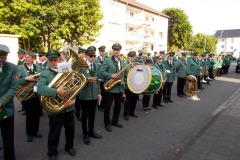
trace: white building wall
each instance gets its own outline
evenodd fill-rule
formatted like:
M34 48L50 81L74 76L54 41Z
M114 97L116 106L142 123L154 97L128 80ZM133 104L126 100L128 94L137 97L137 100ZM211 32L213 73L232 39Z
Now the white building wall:
M7 61L12 63L17 64L18 60L17 52L19 47L18 46L18 38L22 36L18 35L6 34L0 34L0 44L3 44L8 46L10 50L10 53L8 54Z
M168 19L155 14L150 13L141 9L118 2L111 0L100 0L100 2L103 14L104 17L100 23L104 25L100 31L100 34L92 44L98 48L99 46L104 45L106 46L106 51L110 51L112 44L117 42L121 44L123 48L121 52L126 55L128 51L133 50L137 51L139 49L146 48L151 54L155 51L159 52L159 50L163 50L167 51L167 43L168 23ZM135 31L129 31L129 27L133 27ZM133 16L130 15L130 12L135 14ZM147 22L146 17L149 17ZM152 20L153 17L154 23Z
M229 53L233 53L234 56L237 57L240 55L240 37L236 37L238 38L221 38L218 40L217 47L217 54L222 53L220 52Z

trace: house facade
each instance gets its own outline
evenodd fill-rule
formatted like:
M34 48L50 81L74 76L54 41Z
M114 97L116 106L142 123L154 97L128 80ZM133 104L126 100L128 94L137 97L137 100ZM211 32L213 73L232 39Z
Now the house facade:
M102 10L104 17L100 23L104 25L103 26L100 31L100 34L95 40L92 44L98 48L99 46L103 45L107 46L106 51L110 51L112 44L116 43L120 43L122 46L122 52L125 56L130 50L146 49L145 50L151 53L156 52L163 50L167 51L167 42L168 24L168 20L170 17L148 6L133 0L99 0Z
M218 39L217 48L217 52L218 54L222 52L226 53L225 54L229 53L233 54L234 57L239 57L240 53L240 29L233 29L229 30L217 30L215 34L215 37L220 38Z

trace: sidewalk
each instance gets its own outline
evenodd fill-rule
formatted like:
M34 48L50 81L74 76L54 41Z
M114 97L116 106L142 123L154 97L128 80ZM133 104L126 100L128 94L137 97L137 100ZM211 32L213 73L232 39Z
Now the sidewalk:
M180 160L240 160L240 88L233 96L231 96L227 102L221 106L224 110L219 112L219 114L215 121L206 130L201 136L200 138L196 140L194 144L181 156Z

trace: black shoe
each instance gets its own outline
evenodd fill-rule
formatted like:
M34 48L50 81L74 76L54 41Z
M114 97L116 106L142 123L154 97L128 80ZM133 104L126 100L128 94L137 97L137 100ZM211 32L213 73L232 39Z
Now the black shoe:
M168 103L168 100L167 99L163 99L164 104L165 103Z
M20 115L26 115L26 113L24 112Z
M153 108L158 109L158 107L159 106L156 105L152 106Z
M128 115L124 115L124 119L127 121L129 121L129 116Z
M163 107L165 107L161 104L160 104L157 106Z
M17 111L20 112L24 111L25 110L21 109L19 110Z
M123 128L123 125L118 122L116 123L112 123L112 127L113 126L120 128Z
M179 97L183 97L183 95L182 94L178 94Z
M33 136L28 135L27 138L27 142L32 142L33 140Z
M57 157L55 156L49 156L49 160L57 160Z
M207 85L210 85L210 83L207 83Z
M137 118L138 116L133 113L134 114L128 114L131 116Z
M173 101L170 99L169 99L166 101L173 103L175 101Z
M101 139L103 137L95 132L92 133L91 134L90 132L89 137L97 138L95 139Z
M90 140L88 136L84 136L83 138L83 142L87 145L91 145L89 144L91 143Z
M109 125L105 125L105 129L109 132L113 131L112 130L111 126Z
M38 133L37 133L33 136L37 138L42 138L42 135Z
M69 154L70 155L73 157L76 156L76 152L74 148L69 148L71 149L66 149L66 150Z
M98 108L99 111L104 112L104 109L102 108Z

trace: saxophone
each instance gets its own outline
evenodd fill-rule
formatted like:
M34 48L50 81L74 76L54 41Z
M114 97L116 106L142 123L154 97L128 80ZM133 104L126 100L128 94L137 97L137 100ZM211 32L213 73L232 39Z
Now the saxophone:
M103 84L105 91L109 91L110 90L117 85L123 82L122 81L120 78L114 79L116 78L111 78L108 82L104 83L104 86ZM129 66L131 65L131 61L130 63L126 65L123 69L122 69L116 74L119 74L119 78L121 75L128 67Z

